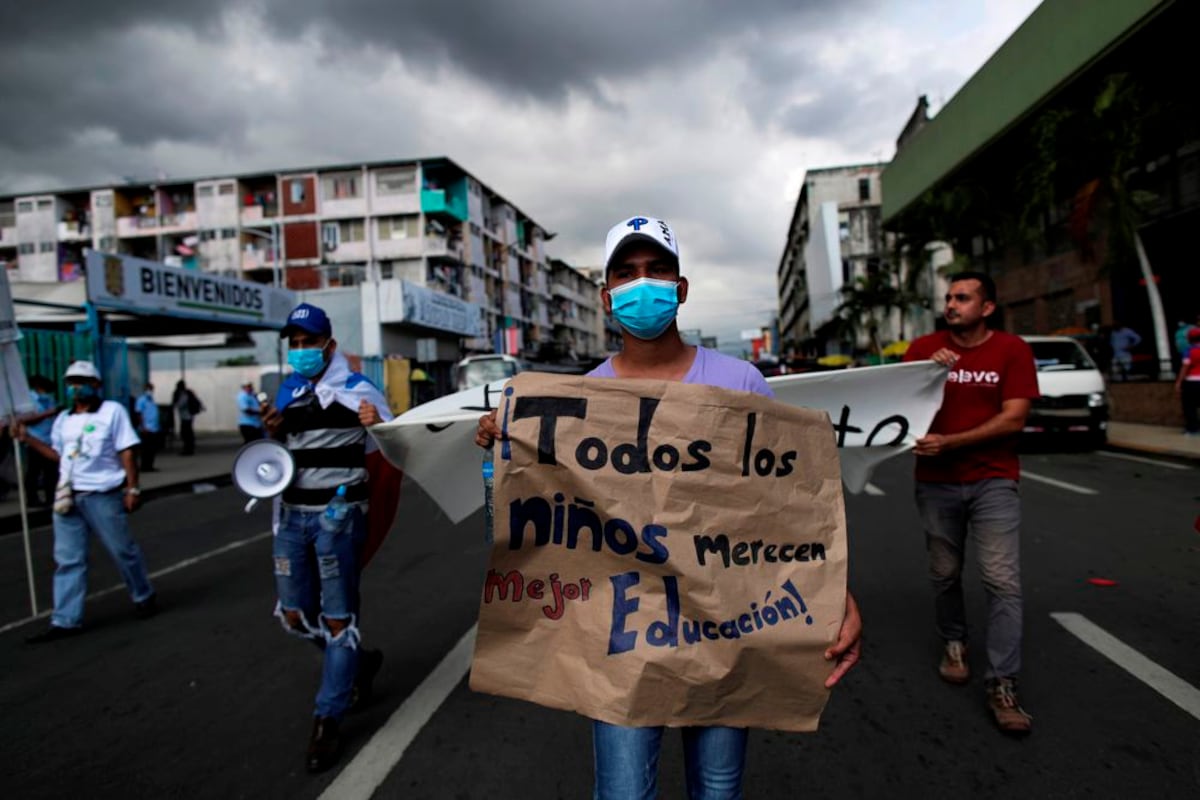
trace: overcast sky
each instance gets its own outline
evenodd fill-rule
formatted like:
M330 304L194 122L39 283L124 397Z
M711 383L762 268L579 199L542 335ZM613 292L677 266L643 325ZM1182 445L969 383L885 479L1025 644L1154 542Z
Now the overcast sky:
M669 219L680 239L684 271L694 287L679 322L732 341L739 330L767 323L776 306L775 274L795 199L806 168L891 159L895 139L921 93L940 108L1039 4L1034 0L518 0L512 2L387 0L179 0L56 0L5 4L0 13L0 193L169 176L175 178L357 161L449 156L557 235L550 252L578 266L597 264L607 227L635 212Z

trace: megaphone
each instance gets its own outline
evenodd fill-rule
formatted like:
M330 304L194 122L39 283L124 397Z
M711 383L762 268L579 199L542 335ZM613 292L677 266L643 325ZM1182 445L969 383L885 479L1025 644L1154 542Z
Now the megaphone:
M270 498L280 494L289 486L295 475L295 462L290 452L279 442L269 439L262 439L245 444L236 454L232 469L232 479L237 488L252 498L244 509L250 512L260 499Z

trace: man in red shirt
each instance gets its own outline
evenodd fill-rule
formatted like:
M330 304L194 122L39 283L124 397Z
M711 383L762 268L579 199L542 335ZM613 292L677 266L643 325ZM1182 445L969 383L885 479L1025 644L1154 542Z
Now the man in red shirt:
M968 681L967 632L961 577L967 536L974 540L988 603L986 688L989 706L1001 731L1021 735L1031 731L1031 717L1020 707L1016 694L1022 632L1022 603L1019 560L1020 505L1018 487L1020 471L1015 445L1033 400L1038 394L1035 364L1030 347L1019 337L987 328L987 320L996 310L995 284L987 274L964 271L950 277L944 316L948 329L919 338L910 345L905 361L930 359L950 368L942 405L927 434L916 441L916 502L924 526L935 600L937 630L946 644L938 672L949 683L964 684Z

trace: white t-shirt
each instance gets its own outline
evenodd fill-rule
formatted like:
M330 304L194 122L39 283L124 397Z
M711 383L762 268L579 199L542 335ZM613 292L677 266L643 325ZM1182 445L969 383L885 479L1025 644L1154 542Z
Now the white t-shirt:
M51 433L51 446L60 456L60 476L69 475L72 488L77 491L109 491L122 485L125 480L125 472L120 462L119 452L141 443L132 425L127 411L121 404L105 400L96 411L75 413L64 411L56 418Z

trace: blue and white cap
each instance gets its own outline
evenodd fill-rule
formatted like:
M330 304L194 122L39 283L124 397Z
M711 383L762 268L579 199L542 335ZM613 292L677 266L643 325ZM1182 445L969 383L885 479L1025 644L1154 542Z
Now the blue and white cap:
M287 338L293 330L302 330L315 335L328 337L332 335L331 323L325 312L320 308L307 303L302 303L290 312L285 326L280 333L281 338Z
M606 273L611 264L614 255L622 248L631 243L641 241L657 245L667 251L678 261L679 257L678 241L671 227L663 220L646 216L637 215L629 218L612 227L606 236L605 251L605 267Z

